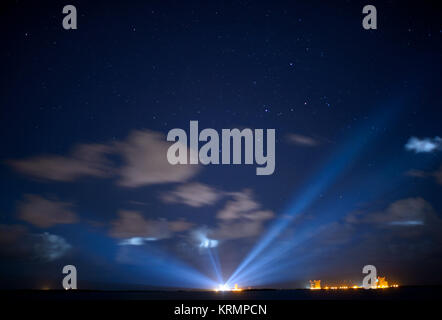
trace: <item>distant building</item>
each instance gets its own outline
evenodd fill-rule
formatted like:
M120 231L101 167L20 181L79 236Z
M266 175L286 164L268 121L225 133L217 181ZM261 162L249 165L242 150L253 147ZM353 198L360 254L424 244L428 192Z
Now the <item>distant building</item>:
M321 289L321 280L310 280L310 289Z
M380 288L385 288L389 287L388 285L388 281L385 280L385 277L378 277L377 280L377 287Z

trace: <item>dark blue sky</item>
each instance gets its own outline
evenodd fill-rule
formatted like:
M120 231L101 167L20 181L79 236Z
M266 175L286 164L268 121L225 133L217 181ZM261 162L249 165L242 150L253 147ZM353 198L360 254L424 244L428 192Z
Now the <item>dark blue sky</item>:
M360 284L362 266L373 263L386 278L405 284L441 283L442 279L436 272L442 266L441 137L441 16L431 3L409 5L402 1L373 2L378 11L378 30L364 30L361 25L364 2L340 1L333 3L315 1L206 3L197 1L149 2L86 1L29 3L12 1L2 5L0 25L2 31L0 117L1 146L0 187L0 266L2 287L60 287L64 264L77 265L80 288L123 288L136 286L183 287L210 287L238 273L237 281L244 286L304 287L311 278ZM165 159L167 131L177 127L189 131L189 120L198 120L201 128L272 128L276 130L276 166L273 176L256 176L255 165L189 166L171 169ZM62 7L73 3L78 9L78 30L62 29Z

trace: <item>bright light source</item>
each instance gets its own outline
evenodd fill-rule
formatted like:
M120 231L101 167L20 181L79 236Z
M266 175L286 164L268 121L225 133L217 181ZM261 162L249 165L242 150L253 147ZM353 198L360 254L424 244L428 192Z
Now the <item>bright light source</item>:
M202 248L214 248L218 246L218 240L208 239L202 239L199 246Z
M201 248L207 249L208 248L214 248L218 246L219 242L218 240L208 238L207 235L207 231L203 229L201 229L193 232L193 236L196 241L198 242L198 246Z
M239 292L243 290L237 286L239 285L237 284L235 284L234 289L233 287L232 291L237 292Z
M220 284L218 288L219 291L230 291L230 287L226 284Z
M220 284L215 290L216 292L223 291L221 292L229 291L236 292L240 292L244 289L238 287L238 284L234 284L236 285L232 288L227 284Z
M221 284L220 283L219 288L221 291L226 291L230 290L229 286L226 284Z

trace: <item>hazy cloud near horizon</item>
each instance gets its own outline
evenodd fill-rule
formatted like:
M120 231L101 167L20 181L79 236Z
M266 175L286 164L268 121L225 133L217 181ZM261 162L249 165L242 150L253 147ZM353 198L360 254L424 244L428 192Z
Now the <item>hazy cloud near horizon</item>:
M25 226L19 225L8 225L0 224L0 256L15 261L33 261L50 262L62 257L71 249L71 245L61 236L46 232L42 233L31 233Z
M40 228L47 228L59 224L70 224L78 221L78 217L71 209L74 204L67 202L63 202L53 199L47 199L39 195L25 194L22 201L19 202L17 208L17 214L18 218Z
M169 238L176 232L182 232L191 228L193 224L184 220L179 220L169 221L165 219L148 219L144 217L142 213L138 211L120 210L118 214L118 218L110 222L111 226L109 232L109 236L119 239L142 238L151 240L151 241Z

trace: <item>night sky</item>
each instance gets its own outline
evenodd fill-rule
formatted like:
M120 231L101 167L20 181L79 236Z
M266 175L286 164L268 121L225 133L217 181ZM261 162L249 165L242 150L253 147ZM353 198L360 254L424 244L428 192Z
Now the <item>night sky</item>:
M225 282L246 287L305 287L312 278L329 283L361 284L363 265L372 264L390 281L405 284L442 284L442 247L442 93L442 21L439 8L429 2L379 1L208 2L204 1L5 1L0 12L1 43L0 148L0 288L61 288L63 265L72 264L78 269L78 288L110 289L133 288L211 288ZM275 173L268 176L256 176L256 165L170 165L166 159L168 131L176 127L189 131L190 120L198 120L200 128L276 129ZM362 7L367 4L375 5L378 12L378 30L362 29ZM62 8L71 3L78 9L78 30L64 30Z

